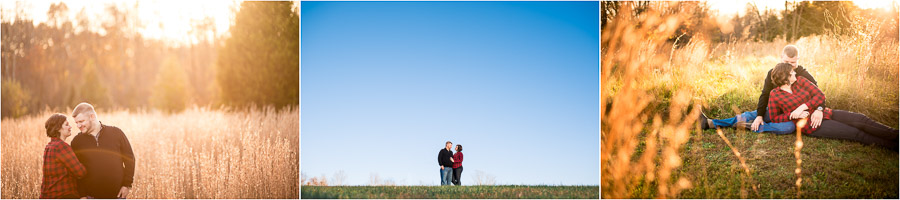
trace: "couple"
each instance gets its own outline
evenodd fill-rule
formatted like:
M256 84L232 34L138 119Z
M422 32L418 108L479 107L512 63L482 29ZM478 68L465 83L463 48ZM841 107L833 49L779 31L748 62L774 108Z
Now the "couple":
M71 146L64 142L71 135L70 126L65 115L59 113L51 115L45 123L46 135L52 140L45 146L43 166L43 175L40 199L57 198L77 199L82 198L100 198L104 199L127 198L131 189L135 170L135 161L131 146L125 134L117 127L101 124L93 106L87 103L80 103L74 109L72 116L81 133L77 134L71 141Z
M452 142L448 141L445 144L445 148L441 149L438 156L438 161L441 169L440 173L441 177L441 185L450 185L451 183L455 185L461 185L460 178L461 174L463 170L462 164L463 158L462 150L462 146L458 144L456 147L456 153L454 154L451 152Z
M814 137L848 140L868 144L874 144L898 152L898 130L879 123L862 114L841 110L834 110L825 106L826 97L817 86L817 82L808 71L798 64L799 56L799 49L793 45L788 45L783 48L782 58L783 62L778 64L768 72L764 83L764 87L759 99L757 110L745 112L733 118L725 119L708 119L705 115L701 114L699 123L703 129L711 129L717 127L735 127L749 129L756 132L771 132L777 134L787 134L796 131L795 120L807 118L808 122L801 129L802 133Z

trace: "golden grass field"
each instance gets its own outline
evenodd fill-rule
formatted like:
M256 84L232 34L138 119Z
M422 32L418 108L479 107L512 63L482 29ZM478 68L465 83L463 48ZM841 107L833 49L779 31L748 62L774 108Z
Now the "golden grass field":
M652 7L640 16L622 15L602 30L601 71L601 182L603 198L873 198L896 197L897 161L896 153L845 141L750 133L741 130L701 131L695 123L700 110L711 118L729 118L740 112L755 110L766 72L780 62L781 48L790 43L800 48L800 62L817 80L829 107L861 113L876 121L896 129L900 123L900 107L898 93L900 70L900 46L895 38L883 37L876 22L858 20L850 21L857 34L845 35L814 35L791 41L780 39L770 42L742 41L727 43L714 43L702 36L695 37L682 46L676 48L662 36L671 35L689 17L681 12L664 13ZM619 13L630 13L629 6L623 6ZM664 10L667 3L659 3Z
M129 198L299 198L299 106L278 111L274 109L239 111L224 111L201 108L189 109L181 113L169 115L159 112L131 111L99 112L98 117L104 124L118 127L124 131L132 145L136 160L136 169L133 187ZM2 198L38 198L40 192L43 149L49 140L43 127L46 118L56 111L68 115L72 110L55 110L16 119L2 119ZM70 142L78 130L71 118L69 122L73 127L73 135L65 141Z

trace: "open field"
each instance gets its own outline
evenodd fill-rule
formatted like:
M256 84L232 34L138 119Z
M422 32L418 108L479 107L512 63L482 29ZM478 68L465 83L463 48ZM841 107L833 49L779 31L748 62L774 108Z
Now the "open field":
M102 123L118 127L123 130L130 141L136 158L136 172L130 198L299 198L299 106L278 111L273 109L251 110L245 112L223 111L194 108L178 114L169 115L158 112L100 112L98 115ZM40 114L14 119L2 119L2 198L37 198L40 192L43 149L49 139L45 134L43 124L51 112L44 112ZM70 117L69 123L74 126L74 122ZM61 112L68 115L69 109ZM79 130L73 127L73 133ZM68 142L75 136L69 136Z
M381 199L472 199L477 198L488 199L599 199L599 186L525 186L507 185L505 186L303 186L301 198L308 198Z

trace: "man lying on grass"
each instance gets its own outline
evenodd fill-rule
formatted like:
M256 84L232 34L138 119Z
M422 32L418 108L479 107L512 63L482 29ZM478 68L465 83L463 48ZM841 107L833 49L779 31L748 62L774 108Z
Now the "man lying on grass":
M794 121L789 121L778 123L772 123L767 111L770 92L776 87L771 80L772 69L770 69L767 74L764 81L764 86L759 98L757 110L745 112L732 118L724 119L709 119L706 115L701 113L699 122L702 129L711 129L717 127L733 127L747 129L760 133L763 132L768 132L776 134L787 134L792 133L796 130ZM813 85L817 85L816 81L808 71L803 66L799 65L799 51L797 47L793 45L788 45L783 48L781 56L783 62L791 65L793 70L797 76L803 77L810 81ZM792 116L796 116L808 108L800 107L792 111Z

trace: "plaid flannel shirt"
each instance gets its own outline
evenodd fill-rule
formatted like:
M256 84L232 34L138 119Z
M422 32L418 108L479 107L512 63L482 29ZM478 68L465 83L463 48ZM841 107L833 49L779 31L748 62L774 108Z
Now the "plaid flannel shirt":
M45 146L43 166L43 178L41 188L41 193L39 198L43 199L54 198L78 198L79 194L77 190L76 178L81 178L86 174L86 170L76 157L71 147L62 140L58 138L52 138L50 142Z
M822 105L825 100L824 94L814 85L810 81L803 77L797 77L797 79L791 86L792 93L789 93L779 88L775 88L770 92L770 96L768 104L769 109L768 110L771 122L776 123L791 121L790 116L791 112L803 104L806 104L809 109L811 114L816 110L818 106ZM807 134L814 132L817 128L811 128L811 123L807 123L802 129L802 133ZM832 111L829 107L823 110L823 120L827 119L831 119Z
M463 155L461 152L457 152L452 156L454 160L453 163L452 168L457 168L462 167Z

